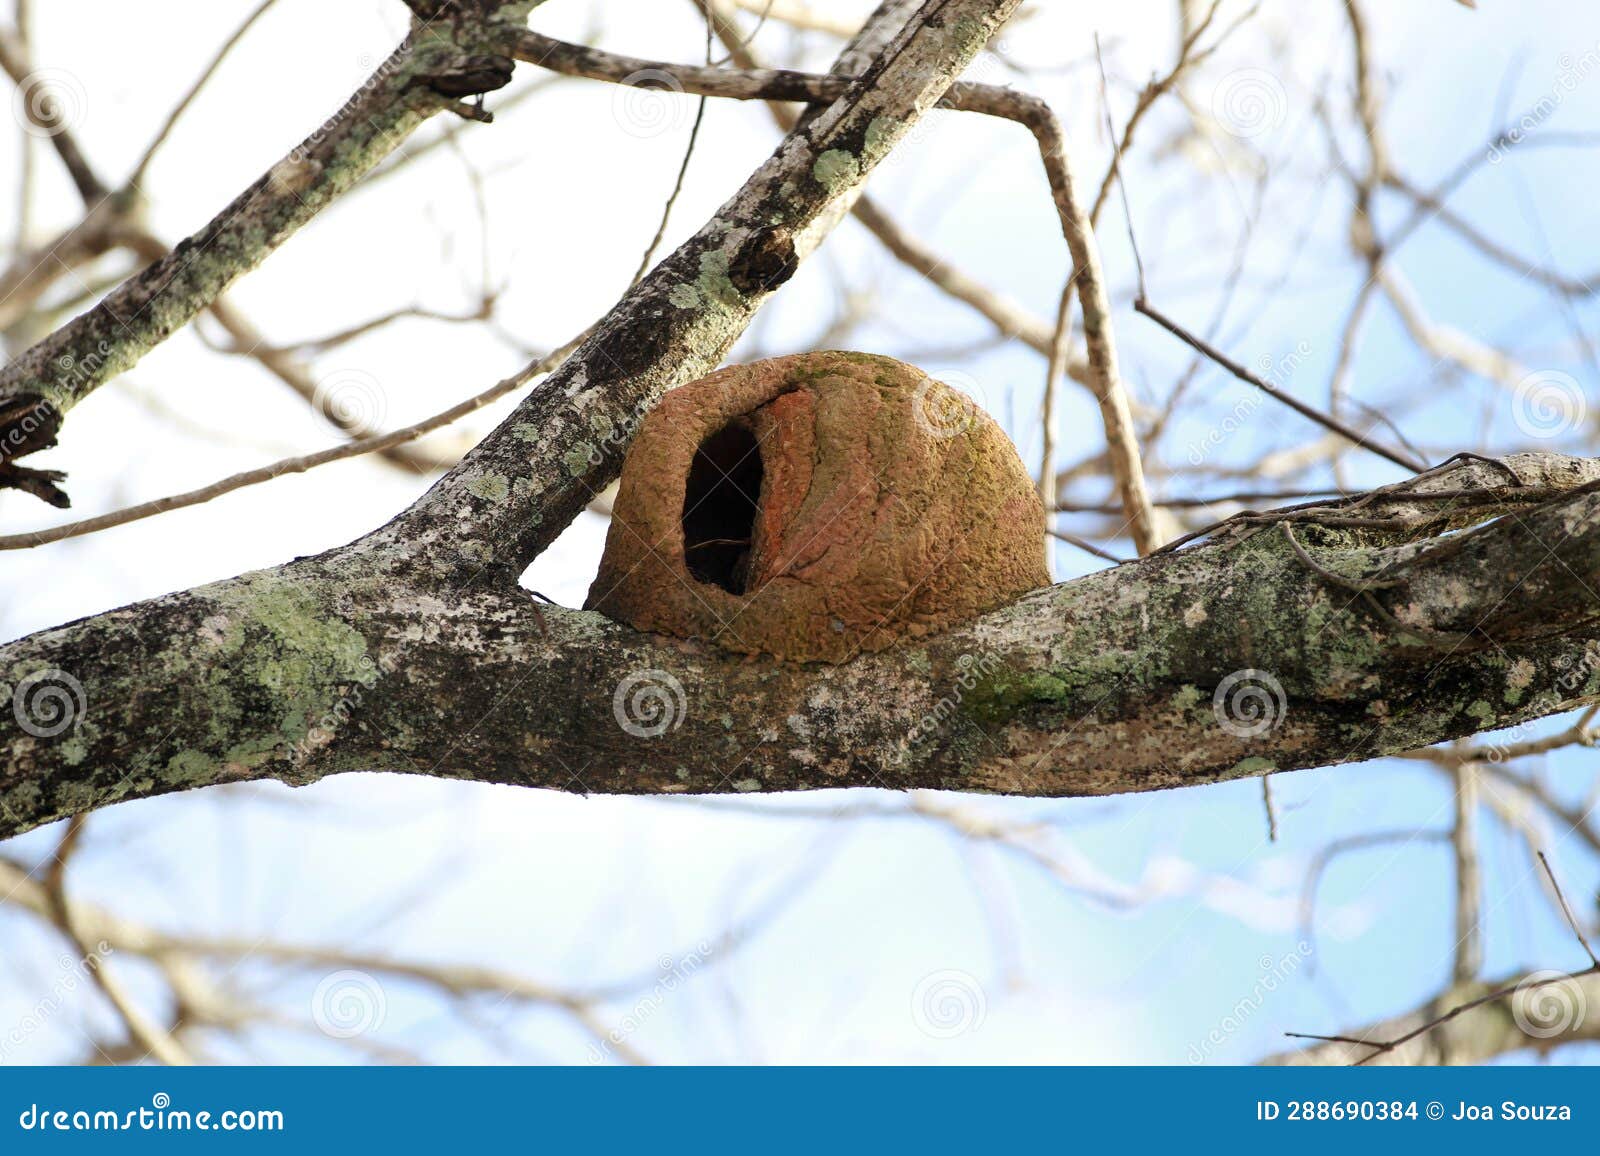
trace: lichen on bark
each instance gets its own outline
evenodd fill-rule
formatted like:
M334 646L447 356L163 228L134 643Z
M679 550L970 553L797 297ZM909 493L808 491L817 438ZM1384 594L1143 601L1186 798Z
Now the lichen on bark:
M0 681L13 688L54 670L81 682L85 703L65 728L26 728L0 712L0 837L114 801L244 778L304 783L345 770L392 770L587 792L704 792L865 786L1076 795L1145 790L1373 758L1590 703L1600 689L1600 635L1589 585L1600 570L1600 462L1544 454L1474 463L1370 502L1358 524L1336 503L1302 519L1296 540L1259 520L1221 530L1207 542L1051 588L837 666L750 660L702 643L642 633L593 613L537 605L514 584L517 574L614 474L638 420L667 389L715 367L768 293L811 252L856 188L819 184L813 166L832 148L859 160L858 177L934 101L1016 3L945 0L921 7L843 99L805 121L702 230L626 295L584 346L433 492L380 531L332 553L89 618L0 647ZM1236 676L1267 673L1283 697L1265 726L1229 726L1220 695ZM648 675L673 694L674 716L661 728L629 727L621 687ZM1423 492L1439 484L1458 493L1447 502ZM279 191L308 176L279 172Z
M505 80L510 80L510 50L519 27L538 0L480 0L473 18L414 22L408 35L339 110L267 170L200 229L120 284L93 306L0 368L0 487L13 486L28 476L8 460L34 453L52 444L67 412L96 389L138 363L144 355L184 326L397 148L426 120L451 104L440 87L465 68L483 72L481 61L505 59ZM109 206L131 222L139 207L137 190L129 188L106 199ZM13 405L20 401L43 409L30 420L47 432L26 436L19 425L27 408Z

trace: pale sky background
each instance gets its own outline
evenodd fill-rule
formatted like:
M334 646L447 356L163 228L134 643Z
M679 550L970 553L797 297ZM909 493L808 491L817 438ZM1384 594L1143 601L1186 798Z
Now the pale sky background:
M1112 911L1001 848L966 845L920 819L786 819L788 809L895 805L894 795L858 792L741 801L737 811L672 800L591 798L382 775L347 775L298 791L267 784L128 804L97 815L73 877L82 897L167 928L350 946L430 960L494 964L555 985L642 977L750 918L759 922L748 942L710 951L706 964L629 1038L656 1061L1182 1062L1280 957L1297 952L1297 902L1306 863L1329 839L1369 829L1450 824L1451 796L1436 771L1394 761L1275 777L1283 836L1268 843L1257 781L1104 800L959 800L986 814L1049 821L1059 856L1141 905ZM344 199L238 285L233 298L272 339L299 340L413 304L453 313L474 307L486 263L505 328L529 346L558 345L612 304L631 276L680 163L695 102L663 103L664 131L643 134L625 91L564 79L492 126L465 125L461 143ZM1346 306L1359 279L1341 229L1348 193L1318 180L1328 155L1311 100L1349 84L1348 46L1335 2L1273 3L1192 82L1201 109L1238 69L1263 69L1283 103L1254 144L1284 176L1266 196L1224 337L1247 364L1310 348L1286 387L1322 403ZM427 482L359 459L87 538L0 556L0 639L343 543L388 519ZM1501 114L1562 91L1548 130L1587 129L1600 113L1600 60L1567 92L1559 80L1600 50L1600 10L1563 2L1396 0L1369 6L1390 92L1387 131L1405 170L1426 185L1485 142ZM175 492L338 439L306 405L251 361L215 355L188 330L70 413L62 446L29 463L69 469L76 517ZM408 13L397 0L280 0L226 63L148 173L152 228L169 242L191 232L338 107L402 35ZM1447 850L1422 844L1349 857L1323 883L1314 976L1301 967L1206 1058L1240 1063L1283 1046L1282 1031L1328 1032L1415 1006L1449 976L1452 878ZM869 188L909 229L964 270L1051 317L1065 268L1065 250L1030 139L1016 126L942 112L879 169ZM812 349L841 309L840 287L876 296L879 312L850 342L960 376L1036 462L1041 358L1015 342L963 359L943 353L988 336L988 324L923 284L849 221L766 308L732 360ZM86 155L113 184L254 0L39 3L35 64L59 72ZM1066 121L1084 183L1095 188L1108 158L1092 50L1097 31L1116 76L1143 79L1173 56L1172 3L1050 1L1005 36L1007 54L1039 71L1021 78L987 60L973 75L1042 93ZM1178 121L1171 110L1146 125L1128 185L1154 300L1200 323L1215 309L1253 183L1243 165L1152 161ZM314 365L386 429L435 412L518 368L527 358L482 328L420 321L394 326L321 357ZM1529 150L1477 174L1452 204L1515 249L1574 274L1596 268L1593 153ZM1423 228L1398 260L1436 316L1487 340L1513 339L1592 388L1593 376L1549 301L1434 228ZM1354 391L1430 448L1489 436L1499 448L1529 448L1502 389L1472 380L1435 399L1423 363L1381 305L1362 344ZM379 1039L441 1061L586 1061L591 1040L558 1016L483 1002L471 1024L423 989L386 980ZM1501 827L1485 824L1487 974L1585 962L1540 898L1534 868ZM704 35L689 4L552 0L532 20L539 30L641 56L698 62ZM777 137L763 108L712 102L667 242L689 235L770 151ZM1127 307L1133 268L1116 206L1101 231L1124 364L1137 392L1158 398L1187 363L1180 348ZM63 945L32 918L0 906L0 1032L50 987ZM605 523L587 513L531 568L525 584L566 605L580 605L598 560ZM964 972L983 996L980 1023L951 1039L929 1036L912 1008L929 976ZM314 1033L258 1032L214 1045L218 1058L345 1062L352 1053ZM82 1021L105 1024L108 1011L85 989L13 1058L46 1063L80 1055ZM1210 370L1199 379L1207 406L1165 438L1155 462L1183 468L1187 449L1248 394ZM306 1022L318 977L243 960L233 974L244 987ZM34 240L78 218L78 200L46 147ZM1062 461L1096 451L1101 428L1085 392L1063 393ZM1305 442L1314 428L1269 403L1250 414L1249 447ZM825 69L834 41L813 34L786 60L791 38L774 29L755 41L775 62ZM0 533L57 524L62 513L13 493L0 496ZM0 236L15 218L18 136L0 121ZM1596 865L1552 842L1570 893L1592 912ZM1559 753L1548 772L1576 793L1592 774L1592 753ZM1376 458L1352 458L1352 481L1372 485L1399 476ZM1053 560L1061 579L1102 565L1063 546ZM45 829L5 848L31 859L60 835ZM508 410L508 402L455 427L477 436ZM481 219L463 163L483 173L487 210ZM115 959L137 991L156 992L131 960ZM1119 125L1132 102L1125 82L1111 93ZM843 0L815 7L849 16L869 6ZM515 86L545 82L524 64Z

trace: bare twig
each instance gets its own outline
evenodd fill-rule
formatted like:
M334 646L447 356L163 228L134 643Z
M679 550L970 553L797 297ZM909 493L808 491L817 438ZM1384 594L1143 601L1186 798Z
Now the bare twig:
M1144 297L1135 302L1135 309L1151 319L1195 350L1217 363L1238 379L1251 385L1320 425L1339 434L1351 442L1413 472L1426 470L1428 466L1424 463L1369 439L1340 420L1297 399L1267 382L1157 310Z
M125 184L130 190L141 186L150 164L171 133L177 123L232 50L263 15L275 4L278 0L261 0L220 47L202 72L169 114L138 160Z
M1547 976L1530 983L1525 979L1517 983L1504 985L1456 1005L1391 1040L1383 1041L1346 1036L1330 1036L1293 1032L1284 1033L1291 1038L1357 1044L1373 1048L1371 1052L1354 1061L1356 1066L1361 1066L1395 1050L1467 1012L1521 993L1538 990L1552 985L1577 981L1583 977L1600 974L1600 961L1573 918L1560 887L1545 855L1540 851L1539 858L1556 892L1571 928L1591 960L1591 967L1582 970Z
M1600 970L1600 959L1584 934L1575 917L1545 852L1541 849L1537 854L1538 859L1546 874L1559 902L1560 907L1572 932L1588 956L1594 969Z
M636 270L629 285L636 285L644 276L651 264L668 228L672 212L682 192L702 126L708 98L703 95L698 100L695 115L673 187L663 207L658 227L643 254ZM706 45L706 63L710 64L712 39L711 20L707 10Z
M70 128L62 120L62 112L49 90L39 87L47 82L32 69L26 45L16 33L0 26L0 67L18 87L21 109L30 122L45 134L56 151L85 205L92 205L104 199L109 191L85 159Z
M1047 532L1053 537L1076 547L1095 556L1119 565L1127 561L1086 539L1050 526Z
M0 550L25 549L91 533L203 503L230 492L335 462L399 446L450 424L520 387L534 377L552 371L587 335L587 331L541 359L478 394L450 408L414 424L384 434L372 435L315 453L288 458L224 478L200 488L128 507L117 511L39 531L0 536Z
M581 57L573 55L574 46L542 37L537 44L550 55L539 62L567 74L620 82L639 69L653 69L670 75L689 93L766 101L779 128L789 132L798 119L782 101L822 100L843 88L850 78L759 68L746 45L736 37L727 21L719 14L711 23L740 70L707 69L643 60L583 48ZM1014 335L1046 358L1052 353L1053 327L1001 293L977 282L921 243L895 221L870 195L863 194L851 205L851 212L893 256L945 293L980 313L1003 334ZM1069 363L1066 373L1081 384L1088 384L1088 367L1077 355ZM955 107L962 94L984 87L956 84L937 107Z
M187 1066L193 1062L181 1045L168 1033L149 1020L116 978L111 974L101 953L91 946L76 927L65 886L67 865L79 844L85 825L83 816L75 816L68 822L44 881L53 919L59 931L74 947L102 993L122 1020L132 1041L150 1057L170 1066Z
M1042 440L1037 488L1041 502L1047 511L1055 510L1057 504L1056 441L1056 395L1058 383L1064 372L1069 349L1071 326L1072 281L1070 277L1062 288L1050 355L1048 359L1041 404Z

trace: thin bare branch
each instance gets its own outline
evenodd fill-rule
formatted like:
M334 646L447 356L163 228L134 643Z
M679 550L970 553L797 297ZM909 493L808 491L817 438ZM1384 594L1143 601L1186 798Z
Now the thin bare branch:
M1375 442L1338 419L1307 404L1267 382L1157 310L1146 299L1135 301L1135 309L1151 319L1195 350L1208 357L1236 377L1320 425L1338 434L1350 442L1411 471L1421 471L1428 468L1427 464Z
M421 421L384 434L375 434L315 453L287 458L230 476L194 490L149 501L109 513L37 531L0 536L0 550L27 549L104 530L179 509L201 504L230 492L335 462L395 448L450 424L508 394L538 376L555 370L587 334L578 336L550 354L462 402Z
M230 53L262 16L273 7L277 0L261 0L223 43L189 89L173 108L138 160L125 183L127 187L136 189L141 187L152 160L167 140L175 126Z

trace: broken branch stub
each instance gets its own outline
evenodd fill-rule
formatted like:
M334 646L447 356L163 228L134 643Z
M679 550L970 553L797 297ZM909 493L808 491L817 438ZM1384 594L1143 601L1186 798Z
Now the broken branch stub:
M1045 557L1045 515L1026 470L1002 429L971 400L913 367L882 356L822 351L732 367L672 391L646 416L625 460L604 555L586 606L644 631L708 640L726 649L799 661L837 661L966 622L1050 582Z

